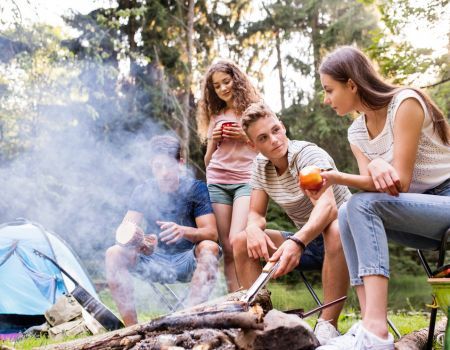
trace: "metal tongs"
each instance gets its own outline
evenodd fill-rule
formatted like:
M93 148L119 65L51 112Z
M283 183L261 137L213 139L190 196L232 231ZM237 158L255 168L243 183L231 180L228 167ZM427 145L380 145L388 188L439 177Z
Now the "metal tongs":
M254 301L259 291L267 284L274 273L279 266L280 262L279 261L275 262L269 262L264 266L261 274L253 284L247 291L245 295L240 298L240 301L250 304Z

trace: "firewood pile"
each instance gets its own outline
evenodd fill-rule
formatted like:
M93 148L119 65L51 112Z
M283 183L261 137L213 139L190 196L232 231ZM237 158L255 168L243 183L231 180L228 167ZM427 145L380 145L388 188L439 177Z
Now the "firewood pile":
M314 349L319 345L309 325L299 317L271 309L270 298L267 292L263 291L258 296L254 304L250 306L238 300L243 293L235 293L202 305L180 311L151 321L93 337L44 347L48 350L70 350L74 349L95 350L105 349L116 350L181 350L185 349L204 350L264 350L274 349L307 350Z

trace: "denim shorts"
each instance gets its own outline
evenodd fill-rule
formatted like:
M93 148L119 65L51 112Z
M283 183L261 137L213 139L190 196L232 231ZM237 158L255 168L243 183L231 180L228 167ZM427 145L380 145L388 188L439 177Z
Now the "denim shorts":
M189 282L191 279L197 265L197 261L195 255L195 247L190 250L177 253L171 253L160 251L155 252L149 256L139 254L137 258L137 262L132 272L133 275L143 280L148 280L152 282L173 283L177 281L184 282Z
M251 186L247 183L242 183L240 184L208 184L208 188L210 199L212 203L217 203L224 204L232 206L234 201L238 198L242 196L250 196L251 192Z
M323 264L324 256L324 246L323 237L321 233L319 236L312 241L307 245L305 250L301 256L300 262L296 269L304 271L313 270L321 270ZM290 236L294 235L294 233L286 231L279 231L286 240Z

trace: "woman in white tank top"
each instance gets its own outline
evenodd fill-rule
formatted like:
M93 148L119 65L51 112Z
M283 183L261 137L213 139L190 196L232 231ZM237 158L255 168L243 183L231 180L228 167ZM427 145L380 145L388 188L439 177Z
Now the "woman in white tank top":
M394 349L393 338L387 327L387 307L389 267L388 239L416 248L436 248L443 235L450 226L450 135L448 122L436 105L421 90L393 86L380 78L370 61L361 51L352 47L341 47L326 57L320 68L320 75L325 94L325 103L330 105L340 116L356 111L361 114L349 128L348 138L360 171L359 175L346 174L335 171L323 172L324 186L317 196L330 185L341 184L357 188L364 191L353 196L339 211L339 227L352 285L356 290L361 308L362 322L355 324L346 335L338 337L319 349Z

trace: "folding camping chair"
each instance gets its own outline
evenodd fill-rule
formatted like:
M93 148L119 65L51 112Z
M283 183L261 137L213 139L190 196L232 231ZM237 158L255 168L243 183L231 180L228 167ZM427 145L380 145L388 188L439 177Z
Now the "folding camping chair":
M189 286L185 285L189 283L183 283L179 282L175 284L170 284L163 282L150 282L149 284L151 288L159 299L170 312L174 312L185 307L186 306L185 302L189 293Z
M303 270L297 268L297 269L300 273L302 279L304 283L311 295L313 299L314 299L318 306L322 306L322 303L316 292L314 290L311 284L306 277ZM400 332L398 330L390 319L388 317L387 322L389 326L398 338L402 337L401 336ZM319 313L319 317L318 318L320 317L321 313Z
M439 252L438 259L436 267L438 269L443 266L445 262L446 252L448 248L448 241L450 237L450 228L448 228L446 232L443 236L440 243L439 248ZM429 327L427 343L426 349L430 350L432 349L434 334L437 312L437 307L433 307L431 310ZM422 250L418 249L417 252L419 256L422 265L429 279L432 277L433 273L424 255Z

